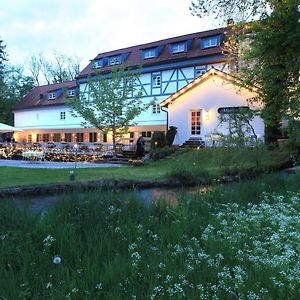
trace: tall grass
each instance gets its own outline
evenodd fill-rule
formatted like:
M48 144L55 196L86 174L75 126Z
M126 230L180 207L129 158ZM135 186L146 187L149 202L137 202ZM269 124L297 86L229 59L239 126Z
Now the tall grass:
M96 299L279 299L299 299L300 283L299 279L300 269L298 248L300 243L299 226L300 174L286 178L281 176L269 175L255 180L224 187L220 186L206 193L182 194L176 207L170 205L162 200L149 208L142 204L135 192L124 194L116 192L105 192L96 190L88 193L69 195L55 207L43 215L34 214L27 208L17 210L10 200L0 202L0 299ZM62 260L58 265L53 263L54 255L59 255Z
M263 146L251 148L241 147L231 148L221 147L210 149L201 149L188 151L178 156L174 156L171 162L171 166L167 176L182 179L191 179L200 178L204 179L211 178L217 178L225 175L236 175L248 178L258 174L265 173L279 169L287 165L290 156L285 152L277 150L269 150Z

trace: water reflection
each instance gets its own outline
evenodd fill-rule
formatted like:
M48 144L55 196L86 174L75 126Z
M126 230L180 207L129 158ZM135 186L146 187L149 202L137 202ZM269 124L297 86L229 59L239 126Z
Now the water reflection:
M146 206L150 206L162 200L166 201L172 206L176 207L180 198L186 195L198 195L207 192L213 188L210 186L197 186L199 187L177 188L153 188L137 190L134 191L136 198L141 200ZM17 207L21 208L27 206L33 211L37 213L45 213L48 209L53 207L59 202L66 198L70 197L71 194L60 194L58 195L44 195L31 197L27 197L17 198L13 200L16 204ZM123 193L125 195L133 192L132 191L128 191ZM84 193L81 194L83 197Z

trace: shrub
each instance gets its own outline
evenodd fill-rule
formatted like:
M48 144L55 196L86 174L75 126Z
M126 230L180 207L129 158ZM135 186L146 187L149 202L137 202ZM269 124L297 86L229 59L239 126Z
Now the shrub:
M150 158L154 160L158 160L166 157L171 155L178 150L176 148L165 146L167 147L159 148L155 148L150 151Z
M170 147L173 143L175 136L177 132L177 127L173 126L170 126L170 127L167 132L166 135L166 141L168 146Z
M162 131L154 131L154 132L151 139L151 149L160 148L162 148L166 146L166 140L165 133Z

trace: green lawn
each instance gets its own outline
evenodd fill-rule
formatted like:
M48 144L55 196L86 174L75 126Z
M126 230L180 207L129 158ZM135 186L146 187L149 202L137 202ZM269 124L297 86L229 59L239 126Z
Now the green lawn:
M217 178L224 175L246 175L251 173L268 172L279 167L287 160L288 154L278 151L269 151L264 148L252 149L238 149L221 148L217 149L207 149L188 151L182 151L173 155L169 158L154 162L150 162L142 166L115 168L76 169L76 181L82 181L106 179L133 180L162 180L166 178L191 179ZM0 188L31 185L68 182L70 169L42 169L16 168L0 167Z

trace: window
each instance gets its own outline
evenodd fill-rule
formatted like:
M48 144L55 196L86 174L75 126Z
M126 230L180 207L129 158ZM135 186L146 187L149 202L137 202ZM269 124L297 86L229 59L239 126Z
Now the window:
M150 131L143 131L142 134L143 137L147 137L151 138L152 132Z
M30 133L27 138L27 142L30 143L32 143L32 136Z
M43 142L49 142L50 140L50 135L48 133L44 133L46 134L43 134Z
M106 143L107 141L107 133L103 133L103 142Z
M196 78L202 76L206 71L207 70L205 66L200 66L202 67L195 67L195 75L194 77Z
M90 132L89 135L89 142L93 143L97 142L97 132Z
M59 133L54 133L53 137L53 141L56 142L61 142L61 134Z
M66 118L66 112L64 111L62 112L60 112L60 118L61 120L65 120Z
M68 97L74 97L76 93L74 89L70 89L69 91L68 89Z
M187 47L186 46L186 42L182 42L184 43L180 43L172 44L171 46L171 50L172 54L174 54L186 52Z
M40 142L41 140L41 134L36 134L36 142Z
M64 136L64 141L67 142L72 142L72 134L70 133L65 133Z
M220 37L218 36L212 36L214 37L205 38L201 40L201 47L204 49L214 47L216 47L220 45Z
M49 101L50 100L54 100L56 97L56 93L49 93L48 96Z
M93 67L94 69L98 69L103 67L103 61L101 60L97 60L93 62Z
M109 65L111 66L120 64L120 57L118 56L113 56L115 57L110 57L108 60Z
M76 136L76 142L78 143L82 143L84 140L84 133L77 133Z
M160 112L160 108L159 104L153 104L152 107L152 113L155 114L159 114Z
M152 87L160 87L161 85L161 77L160 73L158 74L153 74L152 77Z
M143 50L143 55L145 60L146 59L153 58L157 56L156 52L156 48L150 48L152 49L147 49Z

